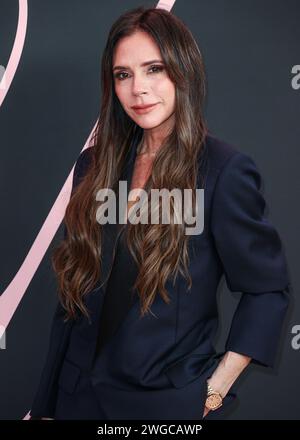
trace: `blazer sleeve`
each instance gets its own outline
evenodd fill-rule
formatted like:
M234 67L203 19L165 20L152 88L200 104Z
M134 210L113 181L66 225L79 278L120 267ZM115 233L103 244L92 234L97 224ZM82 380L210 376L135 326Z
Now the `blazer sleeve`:
M39 384L30 412L30 419L37 419L44 417L54 418L55 408L58 389L58 378L65 351L68 343L68 338L72 325L71 321L64 322L65 311L60 302L58 301L52 321L47 356L42 372ZM71 196L75 189L86 172L91 160L91 147L81 153L75 165L73 176ZM66 237L66 228L64 224L64 237Z
M262 178L254 161L246 153L236 152L227 162L218 177L212 200L212 207L211 226L216 248L224 269L224 273L227 285L230 291L243 293L234 314L225 347L226 351L233 351L252 357L252 362L265 366L273 367L284 320L289 302L290 283L286 260L281 241L277 231L265 215L266 202L261 191Z

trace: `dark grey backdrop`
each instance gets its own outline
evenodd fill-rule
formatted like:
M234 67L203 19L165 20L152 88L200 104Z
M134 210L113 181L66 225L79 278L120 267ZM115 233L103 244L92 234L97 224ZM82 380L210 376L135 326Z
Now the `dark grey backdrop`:
M300 324L298 291L299 281L298 263L299 239L299 143L300 89L292 87L292 67L300 64L300 4L298 0L204 0L198 1L177 0L172 11L186 22L193 33L204 56L208 81L208 94L206 114L210 129L219 137L234 144L241 150L251 155L262 173L270 218L280 233L288 259L294 293L294 300L287 319L279 351L277 366L273 371L252 366L239 379L239 400L229 415L228 419L299 419L300 350L292 347L292 327ZM100 95L99 69L101 56L109 28L115 19L124 11L140 5L157 6L155 1L112 0L108 2L97 0L29 0L28 28L22 57L12 85L0 110L1 158L0 166L1 246L0 284L2 293L20 267L98 116ZM49 259L51 249L62 233L60 228L13 318L7 330L5 350L0 350L0 419L22 419L30 408L45 358L51 320L55 304L55 282ZM6 66L14 39L17 24L18 0L0 0L0 64ZM230 293L223 283L220 287L221 326L218 337L218 348L222 349L239 295Z

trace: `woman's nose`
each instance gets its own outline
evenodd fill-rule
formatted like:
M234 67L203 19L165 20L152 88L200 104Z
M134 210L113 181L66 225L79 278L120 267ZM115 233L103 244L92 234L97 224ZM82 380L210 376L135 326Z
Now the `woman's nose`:
M135 75L134 79L133 77L132 88L132 93L135 95L139 95L143 93L146 93L147 90L145 78L140 75Z

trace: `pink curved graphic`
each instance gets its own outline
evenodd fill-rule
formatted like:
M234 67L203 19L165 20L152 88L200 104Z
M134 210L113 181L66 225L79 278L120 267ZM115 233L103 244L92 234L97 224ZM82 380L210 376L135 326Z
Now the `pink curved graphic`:
M163 0L159 1L156 7L156 8L165 9L169 11L171 10L176 0Z
M74 168L74 164L60 192L31 247L20 268L0 298L0 338L5 331L29 285L45 254L63 219L66 207L69 201L71 193ZM9 89L16 71L23 49L26 34L28 10L27 5L27 0L19 0L19 17L17 30L14 44L5 74L2 78L0 92L0 107ZM168 10L170 11L176 0L170 1L159 1L156 7ZM96 122L84 146L81 151L87 148L96 126ZM29 411L22 420L27 420L31 417Z
M15 74L22 54L26 34L28 13L28 9L27 0L19 0L19 13L17 29L13 47L5 72L1 80L0 87L0 108L2 104L13 80Z

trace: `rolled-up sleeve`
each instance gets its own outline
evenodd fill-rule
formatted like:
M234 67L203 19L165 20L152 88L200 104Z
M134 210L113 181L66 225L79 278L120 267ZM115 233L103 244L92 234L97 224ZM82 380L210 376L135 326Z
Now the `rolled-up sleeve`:
M286 259L281 240L278 233L265 214L266 202L261 191L262 178L253 159L245 153L236 152L227 162L218 177L212 201L211 226L216 248L224 269L224 274L228 288L233 292L243 292L233 317L225 349L243 354L252 357L252 362L267 366L273 367L274 365L285 316L288 308L291 288Z

